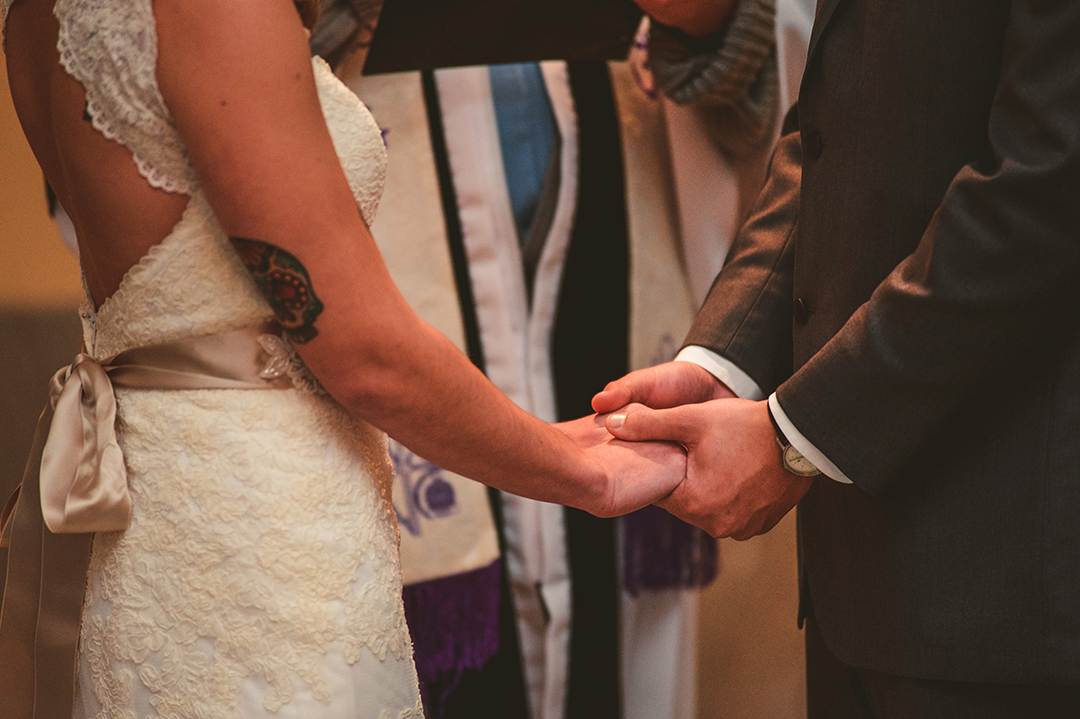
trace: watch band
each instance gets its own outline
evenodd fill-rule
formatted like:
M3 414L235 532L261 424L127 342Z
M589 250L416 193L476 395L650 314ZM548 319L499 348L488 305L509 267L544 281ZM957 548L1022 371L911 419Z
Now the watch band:
M774 416L771 407L767 402L767 413L776 435L776 439L781 451L782 464L787 472L803 477L810 477L822 474L819 469L790 443L781 429Z
M772 425L778 441L783 449L790 445L785 435L781 429L774 416L769 402L766 400L767 411L768 417Z

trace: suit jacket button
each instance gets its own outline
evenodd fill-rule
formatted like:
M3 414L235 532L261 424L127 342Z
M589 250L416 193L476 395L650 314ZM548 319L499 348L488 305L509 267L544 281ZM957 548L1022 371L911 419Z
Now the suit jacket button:
M822 153L824 145L821 135L816 130L807 134L804 139L803 147L808 157L812 159L818 159Z
M803 299L799 298L794 300L793 305L793 315L795 320L800 324L806 324L811 313L806 303Z

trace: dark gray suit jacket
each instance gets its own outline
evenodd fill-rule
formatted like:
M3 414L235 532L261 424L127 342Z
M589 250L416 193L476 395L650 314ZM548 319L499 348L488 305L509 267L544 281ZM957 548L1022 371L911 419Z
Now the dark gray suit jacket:
M828 646L846 664L914 677L1029 683L1080 683L1080 3L1061 0L820 0L805 76L771 166L769 181L686 341L706 346L736 363L778 400L797 428L855 482L844 486L821 476L799 506L802 587Z

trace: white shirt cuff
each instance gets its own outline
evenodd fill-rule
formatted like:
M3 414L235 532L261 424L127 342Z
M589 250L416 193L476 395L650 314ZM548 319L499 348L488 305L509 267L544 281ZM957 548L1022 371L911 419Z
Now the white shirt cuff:
M852 484L851 480L833 463L811 443L803 436L790 420L779 404L775 392L768 399L770 409L777 425L789 443L826 476L841 483Z
M683 348L676 357L674 361L685 361L699 365L728 387L735 395L743 399L758 401L765 398L764 392L746 373L733 363L716 353L702 346L690 345Z
M757 401L765 398L763 391L748 375L732 362L703 346L690 345L683 348L674 360L691 362L700 366L726 385L740 398ZM801 434L786 415L773 393L768 399L773 416L788 442L826 476L841 483L851 484L852 482L841 470Z

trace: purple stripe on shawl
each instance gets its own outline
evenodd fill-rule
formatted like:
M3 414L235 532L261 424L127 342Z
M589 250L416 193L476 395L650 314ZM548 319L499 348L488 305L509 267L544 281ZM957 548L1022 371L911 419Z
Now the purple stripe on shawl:
M501 561L497 560L488 566L468 572L403 587L405 613L413 643L414 656L427 719L440 719L445 702L457 686L465 669L478 670L495 654L499 646L499 616ZM428 686L437 688L437 695L432 695Z
M649 506L624 517L623 558L623 586L634 597L643 590L704 587L714 580L719 570L719 555L717 542L705 532L682 521L659 507Z

